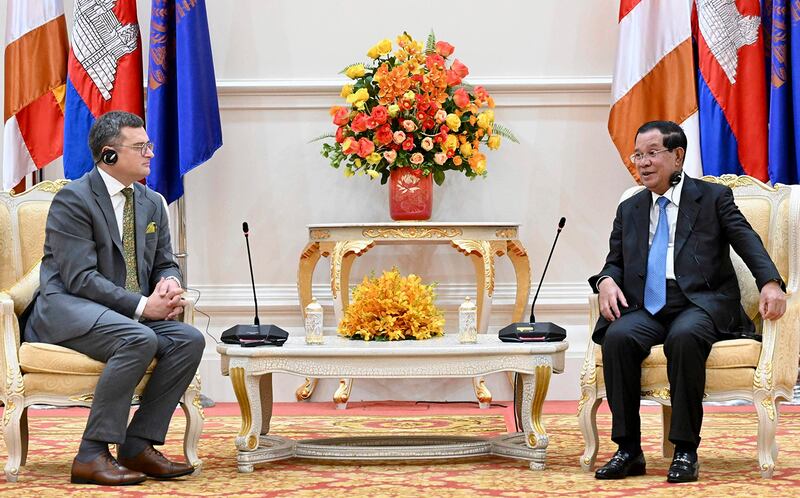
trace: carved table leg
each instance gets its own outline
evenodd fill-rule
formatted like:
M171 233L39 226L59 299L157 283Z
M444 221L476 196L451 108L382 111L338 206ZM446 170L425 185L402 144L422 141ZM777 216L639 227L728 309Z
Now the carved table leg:
M261 402L262 396L259 376L246 375L244 367L231 367L229 373L234 391L240 408L242 420L241 428L235 440L235 445L240 452L250 452L258 449L259 441L259 433L262 426L262 417ZM239 472L252 472L254 466L246 464L239 464ZM271 405L268 412L271 413Z
M333 399L337 409L346 409L347 405L350 395L353 383L353 379L349 378L341 379L339 386L334 394Z
M516 280L516 291L515 304L512 318L513 322L519 322L523 320L526 314L531 285L530 274L530 265L528 256L520 241L516 240L511 240L507 242L507 254L512 263L515 272Z
M480 410L481 409L488 409L491 405L492 399L492 395L488 388L486 387L484 377L473 377L472 380L475 393L478 400Z
M300 301L301 313L305 319L305 309L312 299L312 283L314 270L321 256L320 246L318 242L312 242L306 245L306 246L301 254L298 271L297 284ZM305 378L304 382L296 391L296 399L299 401L309 400L312 395L317 383L317 379Z
M298 401L305 401L311 398L312 394L315 389L319 379L314 378L310 378L306 377L303 384L296 390L295 394Z
M353 240L349 241L336 242L331 254L331 288L334 299L334 312L337 323L341 321L349 303L349 276L354 261L357 257L366 253L375 243L370 240ZM352 379L340 379L340 386L334 394L334 401L339 409L346 409L352 386Z
M535 460L530 462L530 469L535 470L543 470L545 466L546 450L549 440L541 418L542 409L549 385L552 369L550 365L536 365L534 375L522 374L522 406L521 411L523 428L525 435L525 440L528 447L538 451L535 455Z

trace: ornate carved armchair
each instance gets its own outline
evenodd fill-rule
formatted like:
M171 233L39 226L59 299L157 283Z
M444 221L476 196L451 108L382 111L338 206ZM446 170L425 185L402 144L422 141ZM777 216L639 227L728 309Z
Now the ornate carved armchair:
M7 481L17 482L20 466L25 465L28 446L28 406L36 404L91 407L94 390L104 364L75 351L60 346L40 343L21 343L17 316L26 308L39 285L39 265L43 252L46 219L53 195L67 183L62 180L55 182L44 182L19 195L0 191L0 290L0 348L0 361L4 380L0 385L0 399L4 405L2 421L8 457L5 472ZM204 417L200 403L200 379L197 375L180 401L187 420L184 441L185 458L195 467L195 474L200 472L202 463L197 454L197 444L201 434ZM147 373L137 387L132 403L137 403L156 361L152 361ZM193 320L193 306L190 302L182 318L190 324Z
M738 255L732 252L731 256L738 276L744 309L755 322L762 341L746 339L727 340L715 343L706 364L707 373L705 395L706 401L748 400L754 403L758 418L758 456L762 477L772 478L778 449L775 437L779 415L778 411L780 400L792 400L792 391L797 375L800 334L800 299L798 295L800 252L800 186L778 185L773 188L747 176L724 175L720 177L703 177L707 181L726 184L732 188L737 205L759 235L787 285L787 311L779 321L762 321L758 313L759 293L752 276ZM596 416L597 408L606 394L603 378L601 347L590 341L580 375L582 397L578 409L579 424L585 441L585 450L580 462L584 470L591 471L598 451ZM662 404L663 438L664 457L671 457L673 448L667 437L671 414L670 397L663 346L655 346L642 364L641 397ZM598 296L593 294L590 298L590 331L594 326L599 316ZM623 193L623 201L643 187L635 187Z

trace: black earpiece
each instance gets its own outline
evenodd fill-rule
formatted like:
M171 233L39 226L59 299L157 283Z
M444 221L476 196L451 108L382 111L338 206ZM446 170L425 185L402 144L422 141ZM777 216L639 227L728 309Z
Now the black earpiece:
M116 163L118 158L117 152L112 149L107 149L103 151L101 158L102 162L108 165L112 165Z
M682 170L679 170L674 172L670 175L669 182L670 186L674 186L678 184L681 180Z

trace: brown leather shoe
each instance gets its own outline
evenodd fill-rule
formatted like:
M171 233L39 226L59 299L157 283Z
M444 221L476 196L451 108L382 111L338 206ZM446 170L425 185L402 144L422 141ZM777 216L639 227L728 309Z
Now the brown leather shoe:
M131 485L140 483L146 480L146 476L142 472L133 471L121 465L112 457L110 453L106 453L89 462L83 463L75 459L72 466L71 473L71 483L76 484L91 484L111 486L118 485Z
M140 454L132 458L119 458L120 463L129 468L143 473L150 477L158 479L169 479L184 476L194 472L194 467L188 464L172 462L166 458L163 454L151 446L148 445Z

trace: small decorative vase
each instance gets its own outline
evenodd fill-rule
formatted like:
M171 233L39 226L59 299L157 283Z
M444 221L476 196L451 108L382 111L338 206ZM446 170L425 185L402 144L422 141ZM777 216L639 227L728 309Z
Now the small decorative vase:
M324 344L323 327L323 310L316 300L316 298L312 298L312 302L307 305L305 309L305 340L306 344Z
M390 200L390 215L393 220L409 220L424 221L430 218L432 211L432 196L433 188L432 175L423 176L421 171L403 167L391 171L389 180L390 188L389 192Z
M459 326L458 339L460 343L477 343L477 308L474 302L471 301L470 297L466 297L464 302L459 306Z

